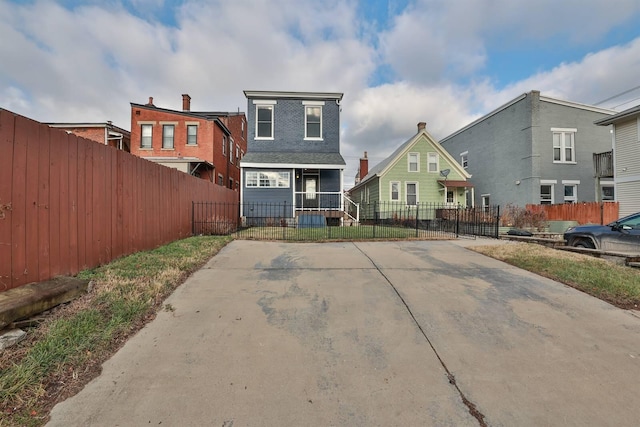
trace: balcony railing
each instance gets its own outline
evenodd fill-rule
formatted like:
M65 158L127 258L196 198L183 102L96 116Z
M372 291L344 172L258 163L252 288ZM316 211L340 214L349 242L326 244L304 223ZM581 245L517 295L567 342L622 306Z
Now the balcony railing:
M614 178L613 159L613 151L607 151L609 152L597 153L593 154L594 169L595 177L598 178Z

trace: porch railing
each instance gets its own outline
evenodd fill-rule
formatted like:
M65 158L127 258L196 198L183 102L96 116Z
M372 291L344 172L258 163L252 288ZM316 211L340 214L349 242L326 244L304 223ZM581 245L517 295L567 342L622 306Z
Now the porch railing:
M343 210L342 192L295 192L295 207L296 211L309 211L332 210L341 211Z

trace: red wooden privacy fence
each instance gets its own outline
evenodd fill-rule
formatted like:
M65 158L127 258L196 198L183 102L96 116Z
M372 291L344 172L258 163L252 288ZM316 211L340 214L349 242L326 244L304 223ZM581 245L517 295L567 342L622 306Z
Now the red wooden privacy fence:
M73 275L83 269L98 266L121 256L148 249L191 235L191 201L237 202L237 193L212 183L153 163L116 149L87 140L4 110L0 108L0 291L62 275Z
M618 202L591 202L587 203L562 204L548 205L527 205L526 209L536 213L541 211L545 211L547 220L557 220L576 221L580 224L608 224L618 219L619 206Z

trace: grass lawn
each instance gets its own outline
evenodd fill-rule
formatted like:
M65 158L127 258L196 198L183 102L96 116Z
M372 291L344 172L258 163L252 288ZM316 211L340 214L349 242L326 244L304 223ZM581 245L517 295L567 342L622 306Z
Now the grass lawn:
M587 255L557 250L532 243L512 243L502 245L482 246L470 248L478 252L503 261L515 266L563 283L608 302L618 307L628 309L638 309L640 305L640 269L617 265L611 262Z

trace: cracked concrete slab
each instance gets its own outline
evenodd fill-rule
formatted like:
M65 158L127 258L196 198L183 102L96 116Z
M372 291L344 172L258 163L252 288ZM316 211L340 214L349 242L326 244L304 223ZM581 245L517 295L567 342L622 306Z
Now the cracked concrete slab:
M49 425L235 425L346 425L350 426L399 425L480 425L463 400L467 399L484 416L488 425L636 425L640 397L633 391L640 375L640 318L567 287L464 249L458 242L373 242L316 244L234 241L191 277L166 302L176 310L161 313L104 365L103 373L76 396L54 407Z

